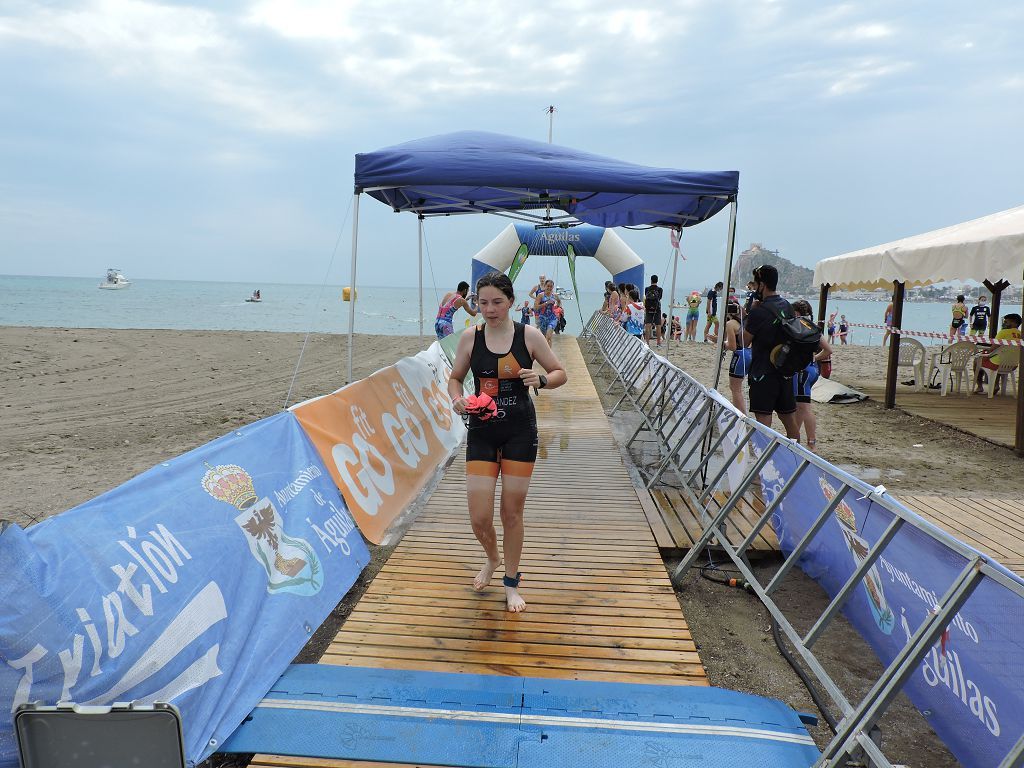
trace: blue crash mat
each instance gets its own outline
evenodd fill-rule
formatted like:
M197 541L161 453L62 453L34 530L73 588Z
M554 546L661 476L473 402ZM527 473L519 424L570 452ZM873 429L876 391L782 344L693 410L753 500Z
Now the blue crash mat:
M776 700L711 687L646 685L377 669L321 665L293 665L224 745L222 751L376 761L495 768L545 768L568 765L620 768L636 764L680 764L697 768L723 768L744 763L771 768L806 768L820 756L798 713Z

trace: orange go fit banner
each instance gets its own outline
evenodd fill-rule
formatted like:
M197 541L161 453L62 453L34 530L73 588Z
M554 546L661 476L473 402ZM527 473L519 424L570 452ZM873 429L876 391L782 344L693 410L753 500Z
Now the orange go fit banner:
M291 409L316 448L343 495L351 513L361 532L374 544L387 543L389 528L409 507L436 472L462 442L466 427L452 410L446 388L451 365L436 341L428 350L403 359L331 394L295 405Z

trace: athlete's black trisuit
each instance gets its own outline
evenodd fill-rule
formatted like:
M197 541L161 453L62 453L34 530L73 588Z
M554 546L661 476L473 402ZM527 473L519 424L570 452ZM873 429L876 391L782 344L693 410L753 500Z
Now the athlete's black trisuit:
M504 473L529 475L537 455L538 437L535 410L527 387L520 377L520 370L531 369L533 361L525 342L525 326L513 322L514 332L511 347L505 354L496 354L487 348L484 324L475 331L469 366L474 377L476 394L486 393L493 398L497 407L497 414L484 422L475 416L470 416L467 446L467 472L471 474L495 474L500 463ZM490 467L473 462L488 462ZM518 466L509 466L504 462L513 462Z

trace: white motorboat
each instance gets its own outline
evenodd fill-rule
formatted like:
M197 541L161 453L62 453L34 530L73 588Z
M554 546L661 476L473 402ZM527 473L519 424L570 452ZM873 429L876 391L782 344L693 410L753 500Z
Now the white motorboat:
M99 289L114 290L128 288L131 284L117 268L112 268L107 270L106 279L98 285Z
M256 289L258 290L254 290L251 296L246 298L245 301L251 303L258 303L262 301L261 294L260 290Z

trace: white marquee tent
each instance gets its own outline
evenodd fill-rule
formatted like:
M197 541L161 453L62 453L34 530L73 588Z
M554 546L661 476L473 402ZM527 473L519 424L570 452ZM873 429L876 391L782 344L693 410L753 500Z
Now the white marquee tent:
M893 288L893 326L900 328L905 288L955 280L971 280L984 284L993 294L992 314L998 318L1001 293L1007 286L1024 284L1024 205L941 229L822 260L815 267L813 283L821 288L818 316L819 323L823 322L828 293L831 288L856 289ZM891 408L895 406L897 361L900 338L897 330L890 343L884 407ZM1018 386L1015 451L1024 457L1024 386Z
M891 288L894 282L902 282L911 287L952 280L1003 281L1018 286L1024 278L1024 205L1015 208L923 234L902 239L826 259L816 265L813 284L847 289L860 288Z

